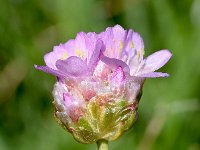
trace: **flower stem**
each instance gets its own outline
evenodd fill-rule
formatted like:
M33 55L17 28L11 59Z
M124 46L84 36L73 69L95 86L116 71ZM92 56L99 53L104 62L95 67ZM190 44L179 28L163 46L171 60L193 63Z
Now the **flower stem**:
M98 150L108 150L108 141L107 141L103 139L98 141L97 142Z

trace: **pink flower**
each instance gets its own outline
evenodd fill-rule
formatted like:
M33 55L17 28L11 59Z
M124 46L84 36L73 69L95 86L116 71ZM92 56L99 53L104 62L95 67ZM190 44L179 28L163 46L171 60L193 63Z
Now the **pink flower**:
M143 83L145 78L168 77L168 73L154 72L167 63L172 55L168 50L161 50L152 54L146 58L143 58L144 52L144 46L143 41L140 35L132 30L125 31L121 26L117 25L116 26L107 28L105 31L98 34L94 33L87 33L81 32L77 34L76 38L58 46L55 46L52 52L45 54L44 59L47 66L39 66L35 65L35 68L54 75L59 79L55 85L53 93L56 110L55 114L61 124L71 132L77 140L86 143L94 142L100 140L100 139L113 140L117 138L132 125L136 117L136 111L141 94ZM84 135L89 132L92 137L85 138ZM109 122L105 122L107 117L111 117ZM106 126L111 126L108 131ZM119 129L121 133L117 133Z

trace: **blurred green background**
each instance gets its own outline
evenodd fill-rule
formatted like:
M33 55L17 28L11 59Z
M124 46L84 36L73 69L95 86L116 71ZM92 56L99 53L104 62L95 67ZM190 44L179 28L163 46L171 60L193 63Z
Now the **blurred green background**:
M53 46L65 42L69 39L75 37L77 32L82 31L88 32L89 31L99 32L105 30L106 27L118 24L122 25L126 29L131 28L140 33L144 39L145 44L146 56L155 51L168 48L173 53L173 57L167 65L160 70L171 74L170 78L154 79L148 79L145 84L143 91L143 96L140 102L139 113L139 119L132 129L127 132L119 139L109 144L110 150L200 150L200 0L58 0L54 1L40 0L1 0L0 13L0 150L72 150L76 149L85 150L92 150L96 149L96 144L86 145L77 142L55 122L53 115L54 109L52 103L52 97L51 93L55 78L42 72L35 70L33 64L44 64L43 59L43 55L52 50Z

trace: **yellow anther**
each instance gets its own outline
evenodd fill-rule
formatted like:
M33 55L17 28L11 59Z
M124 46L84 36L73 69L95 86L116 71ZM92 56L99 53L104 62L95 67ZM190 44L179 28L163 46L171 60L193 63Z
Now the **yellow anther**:
M134 48L134 45L133 41L131 41L130 46L130 48Z
M63 60L67 59L68 55L67 56L67 52L64 52L61 58L61 60Z
M77 48L75 48L75 51L76 55L82 58L84 58L84 51L82 51Z
M123 47L123 43L124 42L120 41L120 46L119 44L120 51Z
M137 57L138 61L140 58L140 54L141 53L137 52Z
M146 54L145 53L144 49L142 47L141 52L142 50L142 55Z
M122 41L120 41L119 46L119 50L120 54L123 48L123 46L124 46Z

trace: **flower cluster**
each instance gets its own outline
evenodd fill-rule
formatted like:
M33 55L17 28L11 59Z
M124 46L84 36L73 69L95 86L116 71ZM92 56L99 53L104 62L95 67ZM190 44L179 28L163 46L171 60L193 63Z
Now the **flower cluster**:
M76 38L54 47L53 51L45 55L44 60L47 66L39 66L35 65L35 68L51 74L57 77L57 81L54 87L53 93L54 99L54 103L56 110L55 115L59 123L72 134L77 141L84 143L91 143L103 139L110 141L117 139L123 132L129 129L137 118L137 110L138 104L141 94L142 88L145 78L167 77L168 73L154 72L167 63L171 56L171 53L167 50L161 50L143 59L144 51L144 47L143 40L139 34L130 29L126 31L121 26L117 25L116 26L107 28L106 31L99 33L99 34L91 32L87 33L81 32L77 34Z

